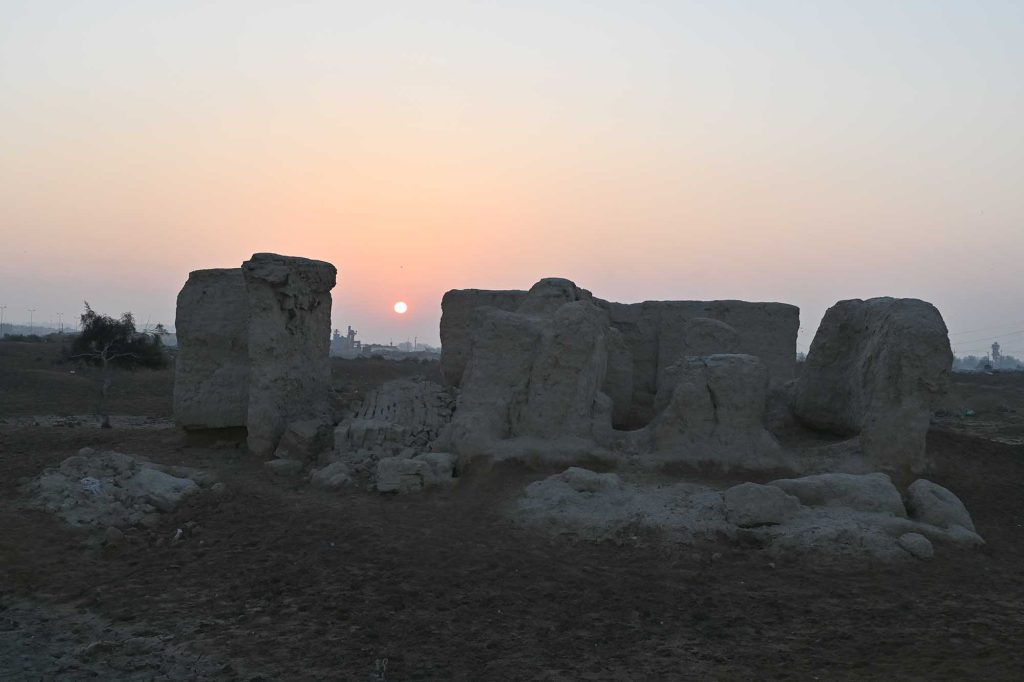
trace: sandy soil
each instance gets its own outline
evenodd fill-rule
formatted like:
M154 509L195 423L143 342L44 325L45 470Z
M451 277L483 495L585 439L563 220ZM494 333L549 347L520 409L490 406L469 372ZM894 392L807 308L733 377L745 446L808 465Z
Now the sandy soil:
M537 474L509 470L471 472L450 492L390 498L356 491L335 495L273 477L225 438L188 438L178 430L10 423L5 418L22 415L89 414L89 384L79 384L37 349L13 351L0 344L0 603L0 679L449 680L1020 679L1024 666L1024 446L989 440L949 422L932 430L928 445L938 470L930 477L960 494L988 543L982 551L943 552L940 560L901 567L816 565L795 560L771 563L759 549L712 544L683 548L641 531L602 543L548 538L509 526L497 506ZM112 448L162 462L214 470L227 485L226 495L197 495L151 530L132 530L121 548L103 547L94 532L72 530L50 515L18 508L17 483L85 447ZM169 418L170 372L134 374L122 384L125 415ZM372 383L374 370L366 365L356 380L335 377L339 388L355 393ZM436 365L399 369L436 373ZM64 391L47 399L46 386ZM180 527L185 537L170 542Z

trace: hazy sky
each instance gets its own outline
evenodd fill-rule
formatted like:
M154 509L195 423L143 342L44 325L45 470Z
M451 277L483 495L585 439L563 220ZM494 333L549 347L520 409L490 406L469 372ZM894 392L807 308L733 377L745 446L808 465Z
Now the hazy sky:
M61 2L0 0L0 300L10 321L75 316L85 298L99 311L173 323L175 297L190 269L235 266L257 250L328 259L341 271L334 295L334 325L353 324L369 342L418 338L436 344L441 294L452 287L525 288L542 276L565 276L609 300L742 298L791 302L802 307L801 348L806 348L825 308L839 299L885 295L922 297L940 307L960 352L983 350L997 337L1007 352L1024 356L1024 2L603 2L594 0L345 2ZM411 305L404 318L390 311L399 298Z

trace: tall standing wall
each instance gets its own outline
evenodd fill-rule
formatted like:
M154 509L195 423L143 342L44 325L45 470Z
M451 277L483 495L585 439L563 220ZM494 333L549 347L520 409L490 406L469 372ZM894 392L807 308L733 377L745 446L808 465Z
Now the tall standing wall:
M242 266L248 297L249 320L248 339L250 374L247 424L249 450L260 456L271 456L290 421L325 420L329 418L331 298L330 291L335 285L337 272L334 266L326 262L259 252Z
M247 418L249 375L248 340L248 300L241 268L199 270L191 272L177 299L175 327L178 341L173 402L175 419L179 426L188 429L207 429L245 426Z
M471 354L471 342L473 330L477 323L477 309L484 306L493 307L508 312L514 312L526 297L528 292L519 290L493 290L466 289L448 291L442 298L442 315L440 323L440 337L442 348L440 363L443 380L447 386L461 386L462 377Z

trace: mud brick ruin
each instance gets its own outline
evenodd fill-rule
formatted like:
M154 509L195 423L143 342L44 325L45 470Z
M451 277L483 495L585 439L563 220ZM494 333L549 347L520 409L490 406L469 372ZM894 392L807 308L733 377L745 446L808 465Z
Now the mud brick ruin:
M184 429L246 428L248 450L278 473L308 472L311 483L329 489L365 484L382 492L406 493L457 484L460 471L507 461L550 476L527 486L511 515L521 521L598 535L637 517L690 538L756 533L779 551L859 551L885 558L931 555L933 540L979 545L969 514L953 493L917 476L927 471L925 438L933 409L948 385L952 354L943 318L932 305L916 299L843 300L827 311L802 367L796 361L799 308L783 303L732 301L654 301L626 304L604 301L567 279L547 278L522 291L452 290L441 300L442 386L420 378L383 383L353 410L331 411L328 349L334 266L317 260L257 253L239 268L192 272L178 298L177 323L180 348L176 369L175 416ZM679 481L678 471L718 472L732 484L725 488ZM779 475L766 485L749 481L754 476Z

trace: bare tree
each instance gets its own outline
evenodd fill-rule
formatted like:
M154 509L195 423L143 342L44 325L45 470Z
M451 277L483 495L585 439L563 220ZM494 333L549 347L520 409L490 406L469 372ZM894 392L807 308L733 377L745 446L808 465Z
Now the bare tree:
M109 416L106 411L106 401L113 383L113 372L117 369L133 370L141 367L158 368L167 366L159 333L141 333L136 331L134 319L131 313L125 313L118 319L96 313L86 301L85 310L81 317L81 331L72 344L72 358L81 360L99 369L98 393L95 411L101 428L111 428Z

